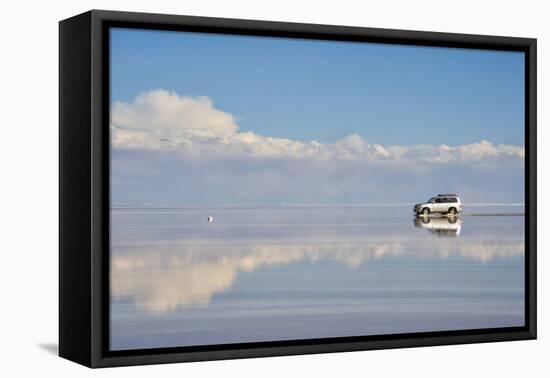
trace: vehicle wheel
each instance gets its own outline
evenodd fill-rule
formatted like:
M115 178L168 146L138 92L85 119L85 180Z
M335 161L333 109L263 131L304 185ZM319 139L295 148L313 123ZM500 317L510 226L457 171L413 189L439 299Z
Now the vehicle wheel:
M428 216L430 212L429 208L423 208L422 213L422 215L427 216Z
M451 215L456 215L457 211L456 208L452 207L453 208L450 208L448 212L450 216Z

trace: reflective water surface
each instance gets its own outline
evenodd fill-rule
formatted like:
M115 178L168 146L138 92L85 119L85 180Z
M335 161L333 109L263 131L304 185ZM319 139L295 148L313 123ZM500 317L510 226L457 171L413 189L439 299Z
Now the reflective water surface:
M334 208L194 209L112 209L111 214L111 349L116 350L279 340L518 326L524 325L524 220L517 208L487 207L469 210L459 217L414 218L409 207L386 207Z

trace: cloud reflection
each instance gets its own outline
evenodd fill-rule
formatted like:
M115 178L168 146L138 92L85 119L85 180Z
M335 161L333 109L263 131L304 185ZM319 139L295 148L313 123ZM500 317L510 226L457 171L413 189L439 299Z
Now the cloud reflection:
M339 241L284 244L263 241L217 245L206 240L183 241L167 246L135 247L115 248L111 258L111 291L114 299L129 298L139 309L153 313L170 313L182 305L199 304L208 304L214 295L228 290L233 284L238 274L252 271L264 267L289 264L301 261L310 262L325 260L332 260L343 264L350 269L356 269L369 260L374 259L410 257L420 259L434 259L454 257L464 258L482 263L495 259L524 255L524 241L501 241L471 240L467 242L453 243L448 239L432 239L428 245L417 239L403 239L390 242L375 242L370 237L346 242Z

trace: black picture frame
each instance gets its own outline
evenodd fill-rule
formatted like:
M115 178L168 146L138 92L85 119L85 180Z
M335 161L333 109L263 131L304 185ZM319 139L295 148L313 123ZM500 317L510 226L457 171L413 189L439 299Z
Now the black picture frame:
M352 27L136 13L93 10L62 21L59 25L59 125L60 129L59 146L59 356L90 367L101 367L319 353L334 352L532 339L536 338L536 113L536 39ZM463 48L520 51L525 52L525 139L526 143L525 196L526 217L525 222L526 253L525 258L525 327L367 336L186 347L113 351L108 351L109 329L109 136L109 44L108 29L114 27L280 37Z

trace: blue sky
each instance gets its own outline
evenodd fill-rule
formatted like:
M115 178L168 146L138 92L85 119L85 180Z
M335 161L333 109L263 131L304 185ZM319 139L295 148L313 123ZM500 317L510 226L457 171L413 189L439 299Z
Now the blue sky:
M218 108L235 115L241 131L253 131L264 136L283 137L302 141L313 140L332 142L355 132L372 143L408 145L425 143L467 144L485 139L495 143L523 145L524 55L519 52L509 52L341 42L197 34L191 33L114 29L111 34L112 52L112 100L129 101L145 90L161 88L175 91L181 95L208 96Z
M114 203L133 203L195 205L270 204L345 204L379 202L417 202L439 192L458 192L465 202L524 202L524 53L512 52L339 42L120 29L111 32L111 95L112 191Z

